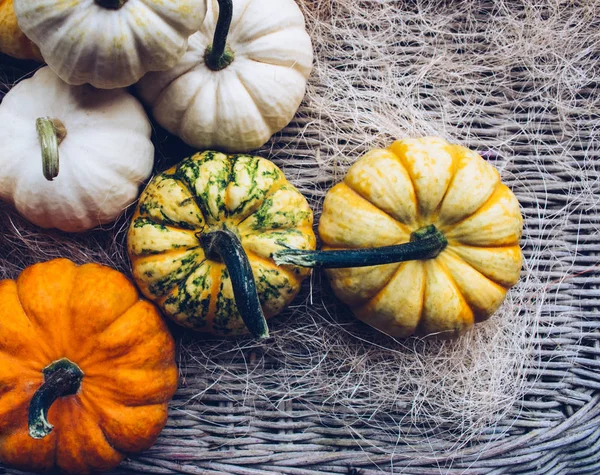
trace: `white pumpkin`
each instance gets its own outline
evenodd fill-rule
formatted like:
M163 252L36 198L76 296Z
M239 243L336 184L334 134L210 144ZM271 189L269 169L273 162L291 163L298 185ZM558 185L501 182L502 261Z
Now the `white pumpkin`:
M294 0L234 0L230 29L228 33L228 11L231 7L231 0L208 0L208 9L205 21L199 31L190 37L187 51L175 68L167 71L147 74L137 85L142 100L150 106L157 122L190 145L202 149L217 149L229 152L243 152L255 149L266 143L270 137L288 124L296 112L304 96L308 77L312 69L313 54L311 40L305 29L304 17ZM223 51L226 36L227 48L222 56L214 52ZM217 28L218 16L222 25Z
M88 83L99 88L116 88L128 86L138 81L146 72L169 69L175 65L186 50L188 37L198 29L206 13L206 0L14 0L14 6L19 24L24 33L39 47L46 62L65 82L75 85Z
M140 184L151 175L154 158L154 148L150 139L151 125L141 104L124 89L98 90L88 85L80 86L67 85L45 66L31 78L21 81L4 98L0 107L0 199L11 203L26 219L43 228L56 228L69 232L82 231L113 221L137 198ZM59 164L55 162L57 152Z

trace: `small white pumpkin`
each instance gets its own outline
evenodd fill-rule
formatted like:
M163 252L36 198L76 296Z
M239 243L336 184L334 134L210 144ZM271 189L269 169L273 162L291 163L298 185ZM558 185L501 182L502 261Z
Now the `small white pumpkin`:
M188 50L176 67L167 71L147 74L137 85L142 100L150 106L157 122L190 145L202 149L216 149L229 152L244 152L258 148L267 142L272 135L286 126L292 119L304 96L308 77L312 69L313 54L311 40L305 29L304 17L294 0L237 0L231 4L231 0L209 0L206 18L200 30L189 39Z
M69 232L82 231L113 221L137 198L140 184L151 175L154 158L154 148L150 139L151 125L141 104L124 89L99 90L89 86L68 86L47 67L43 67L32 78L21 81L4 98L0 106L0 198L12 204L26 219L43 228L56 228Z
M40 49L47 64L68 84L79 85L87 83L99 88L118 88L128 86L136 82L148 71L165 70L175 66L186 50L188 37L200 27L206 13L206 0L14 0L14 7L21 29Z

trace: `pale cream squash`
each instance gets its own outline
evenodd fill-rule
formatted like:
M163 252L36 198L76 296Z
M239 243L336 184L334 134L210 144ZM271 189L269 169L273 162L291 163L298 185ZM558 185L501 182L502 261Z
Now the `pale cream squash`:
M140 103L124 89L100 90L88 86L71 86L64 83L47 67L43 67L32 78L21 81L3 99L0 108L0 199L12 203L24 217L38 226L66 231L81 231L113 221L137 198L140 186L150 175L154 159L154 148L150 139L151 125Z
M474 324L490 317L504 301L508 289L518 281L523 258L519 245L523 224L518 201L510 189L501 182L499 173L476 153L464 147L451 144L439 138L397 140L389 148L373 150L357 161L349 170L343 181L327 192L319 225L319 234L324 244L324 251L313 254L284 251L274 257L277 263L329 267L326 271L335 294L348 305L358 318L392 336L405 337L413 334L450 336L459 334ZM347 250L336 257L331 250Z
M198 31L190 38L187 52L175 68L167 71L146 74L137 87L143 101L149 105L157 122L190 145L200 149L216 149L229 152L242 152L256 149L266 143L271 136L289 123L296 112L304 96L307 80L312 68L313 57L311 40L305 29L304 17L294 0L235 0L209 0L206 19Z
M148 71L164 70L174 66L186 50L188 37L200 27L206 13L206 0L14 0L14 7L21 29L40 49L47 64L67 83L77 85L88 83L99 88L116 88L128 86L136 82Z

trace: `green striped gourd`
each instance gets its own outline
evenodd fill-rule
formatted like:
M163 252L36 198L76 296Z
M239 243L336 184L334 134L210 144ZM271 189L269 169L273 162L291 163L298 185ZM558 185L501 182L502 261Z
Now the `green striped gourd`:
M285 249L313 250L317 246L312 228L313 214L305 198L289 183L280 169L266 159L247 155L227 155L219 152L207 151L195 155L157 176L150 182L141 196L128 232L128 249L135 279L144 295L155 302L166 316L183 326L196 330L221 335L237 335L250 331L258 337L268 335L262 315L243 315L257 312L239 310L249 304L246 300L258 297L256 305L269 318L281 312L293 300L309 270L295 266L277 266L272 260L273 253ZM246 262L246 268L229 264L237 259ZM256 282L256 291L240 288Z

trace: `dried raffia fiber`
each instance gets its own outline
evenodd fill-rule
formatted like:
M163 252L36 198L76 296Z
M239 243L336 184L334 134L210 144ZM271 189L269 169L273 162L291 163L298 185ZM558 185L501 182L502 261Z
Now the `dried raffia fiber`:
M326 189L341 178L349 165L367 150L405 136L440 135L478 150L497 167L522 204L525 221L523 248L526 259L521 281L498 314L454 342L394 341L354 321L345 308L335 301L323 276L315 273L292 309L271 322L273 339L262 345L245 338L237 341L209 339L172 328L178 336L182 381L167 428L155 448L124 463L115 473L349 473L352 468L368 473L599 473L600 415L600 332L600 240L599 121L600 1L433 1L403 2L380 0L300 0L316 51L315 67L304 103L295 121L259 152L275 161L310 200L318 214ZM128 271L124 243L127 215L112 227L78 236L36 230L3 205L0 210L0 277L14 277L25 265L62 254L80 262L96 260ZM163 169L191 151L157 129L158 169ZM3 58L0 75L9 82L26 72Z

